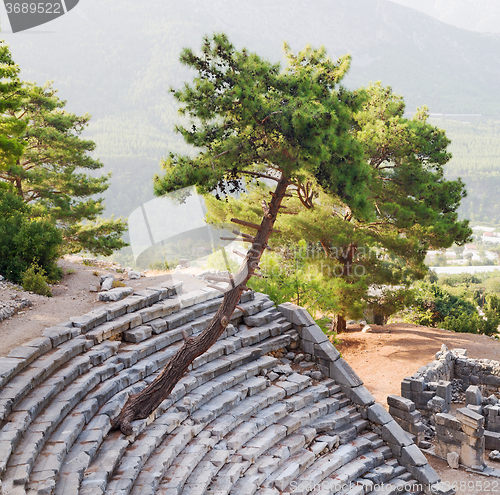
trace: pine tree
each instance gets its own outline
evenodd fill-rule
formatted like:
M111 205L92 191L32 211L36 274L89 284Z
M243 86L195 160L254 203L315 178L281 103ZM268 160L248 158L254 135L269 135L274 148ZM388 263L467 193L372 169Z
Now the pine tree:
M21 82L19 79L19 67L14 63L7 45L2 41L0 41L0 149L0 170L14 164L22 155L24 148L23 143L19 141L19 137L25 131L27 123L25 118L19 119L11 114L20 109L22 101L21 90Z
M306 240L315 255L308 256L309 272L322 279L324 298L332 304L328 312L334 315L332 330L344 331L347 317L359 318L367 305L372 306L379 321L406 302L406 288L413 280L422 278L428 270L423 261L429 248L439 249L467 242L471 232L466 221L458 221L457 210L466 191L461 180L449 181L444 178L443 168L450 158L447 148L449 141L443 131L429 124L426 109L419 110L411 120L403 116L405 108L403 97L394 94L390 88L375 84L357 92L359 107L353 114L351 133L363 150L365 162L370 166L371 176L367 203L372 209L371 214L360 216L337 194L320 187L331 179L329 170L317 170L297 188L297 197L290 200L288 212L294 214L278 219L277 227L282 233L274 238L277 247L282 246L285 256L287 247L301 240ZM255 217L255 210L244 199L229 199L225 210L209 200L212 221L227 221L228 215L237 215L252 221ZM254 203L267 194L264 188L251 185Z
M6 150L0 156L0 184L14 192L27 204L33 207L32 211L36 215L50 218L59 228L64 240L63 245L66 252L90 251L95 254L108 255L126 245L120 238L126 227L125 221L99 218L104 210L102 198L94 198L109 187L109 175L96 177L89 174L103 167L102 163L88 155L96 148L92 141L82 139L80 135L90 120L90 115L78 116L64 109L66 102L59 99L50 84L40 87L28 82L20 82L17 78L17 66L13 65L7 46L1 45L0 53L5 59L3 67L5 77L12 77L0 87L6 95L0 107L0 150Z
M331 193L339 195L350 208L361 216L369 208L366 202L368 169L362 158L362 150L350 132L352 95L338 86L349 66L349 57L344 57L334 64L322 49L316 51L309 47L294 56L286 46L288 65L285 70L245 50L237 51L224 35L214 35L211 39L205 38L200 55L189 49L182 51L181 62L198 72L193 82L174 92L175 98L182 104L181 113L190 119L190 124L176 129L198 152L195 157L172 154L163 164L164 175L155 178L155 192L162 195L195 184L200 192L217 191L218 197L229 191L242 191L241 178L267 179L278 185L259 205L261 214L257 224L236 218L232 219L243 230L241 238L251 246L237 274L227 281L230 287L209 326L198 336L186 337L182 348L174 355L161 373L145 390L130 398L113 424L127 435L132 431L131 421L148 416L168 395L194 359L215 343L229 322L247 282L258 268L262 252L266 247L279 211L283 208L293 190L301 189L304 178L321 172L330 178L321 185Z

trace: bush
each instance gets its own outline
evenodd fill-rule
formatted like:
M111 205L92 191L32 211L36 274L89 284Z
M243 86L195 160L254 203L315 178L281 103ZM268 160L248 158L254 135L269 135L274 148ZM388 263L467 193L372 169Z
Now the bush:
M53 297L49 287L45 271L41 268L35 263L33 263L30 268L23 273L21 283L24 290L33 292L37 294L49 297Z
M414 304L411 309L411 322L433 327L438 326L452 331L464 333L478 333L488 335L496 334L500 323L500 299L493 294L487 294L484 306L484 317L479 314L474 304L463 295L451 294L435 284L416 283Z
M62 243L62 236L56 227L49 221L35 216L35 208L26 204L15 194L0 187L0 273L8 279L17 283L21 283L24 274L34 263L43 269L49 282L61 279L62 271L56 264Z

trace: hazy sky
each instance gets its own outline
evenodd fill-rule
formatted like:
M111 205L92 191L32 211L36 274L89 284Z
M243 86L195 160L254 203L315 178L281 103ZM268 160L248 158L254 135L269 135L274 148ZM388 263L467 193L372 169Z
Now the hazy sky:
M396 3L415 9L432 16L441 21L465 29L481 32L489 32L500 33L500 0L390 0Z

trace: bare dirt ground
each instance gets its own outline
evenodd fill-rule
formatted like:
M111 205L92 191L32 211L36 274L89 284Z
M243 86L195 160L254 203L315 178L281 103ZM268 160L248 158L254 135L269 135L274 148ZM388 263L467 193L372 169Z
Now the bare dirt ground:
M401 395L400 384L403 378L410 376L420 367L434 360L436 354L444 343L449 349L466 348L468 357L479 359L485 358L500 361L500 342L483 335L464 334L451 332L446 330L402 323L395 323L383 326L370 325L372 330L368 333L361 332L362 326L348 326L348 331L340 335L341 344L337 346L343 357L357 373L378 401L387 407L386 397L392 394ZM428 461L440 475L442 480L457 488L457 495L500 494L500 479L469 472L463 469L451 470L446 462L426 453ZM500 469L500 463L488 461L489 467Z
M362 326L352 326L340 336L341 342L337 347L347 361L358 374L379 402L385 405L387 396L391 394L400 395L400 383L402 379L413 374L419 367L430 362L443 343L449 348L466 348L469 357L491 359L500 361L500 343L485 336L455 333L444 330L408 324L397 323L384 326L371 325L372 331L368 333L361 333ZM148 272L146 277L135 280L127 280L126 274L117 273L116 267L85 266L78 257L59 261L61 266L67 273L61 282L52 288L53 298L48 298L10 288L0 289L0 302L12 301L12 297L26 297L34 303L32 307L0 322L0 356L5 356L15 347L40 336L43 329L67 320L72 316L79 316L105 303L97 301L97 293L89 291L90 286L99 284L99 275L110 272L117 277L124 276L124 283L138 290L153 286L160 282L175 279L184 283L184 293L206 285L188 273ZM446 462L427 454L428 460L438 472L443 480L458 487L457 495L500 494L500 478L487 478L475 473L470 473L461 468L457 471L449 468ZM489 463L493 467L500 468L496 463Z
M353 368L379 402L385 405L387 396L391 394L401 395L400 384L403 378L410 376L422 366L434 360L436 352L440 351L443 343L450 349L459 348L466 348L468 357L480 359L485 358L500 361L500 342L483 335L456 333L446 330L402 323L395 323L383 326L371 325L372 330L369 334L361 332L362 326L348 326L348 331L340 335L342 343L336 346L342 355Z
M145 276L139 279L129 280L126 273L119 273L111 266L107 268L100 266L85 266L79 257L69 257L58 262L59 266L64 270L65 274L59 284L51 286L53 297L46 297L23 291L16 288L6 288L0 289L0 302L12 302L14 298L26 298L32 302L32 306L21 311L10 318L0 321L0 357L5 356L14 348L42 335L42 331L46 328L68 320L73 316L80 316L107 303L98 301L98 293L90 291L90 285L99 285L100 274L111 273L118 279L123 277L123 282L137 290L144 289L172 279L183 282L183 290L187 292L205 286L205 283L188 274L148 271Z

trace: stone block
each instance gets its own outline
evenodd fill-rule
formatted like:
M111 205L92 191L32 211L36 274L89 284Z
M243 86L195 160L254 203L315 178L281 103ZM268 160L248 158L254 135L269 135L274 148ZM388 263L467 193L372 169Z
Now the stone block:
M401 393L402 397L407 398L408 398L408 396L411 392L411 380L410 378L406 378L402 380L401 385Z
M302 340L306 340L311 341L318 344L329 341L327 337L318 325L315 324L302 328Z
M121 316L127 313L128 305L126 300L114 302L105 306L107 313L107 320L108 322L113 320L119 316Z
M448 409L444 399L440 397L436 396L435 396L427 402L427 410L428 410L434 413L444 413L448 411Z
M423 378L412 378L410 382L410 387L412 392L423 392L425 388L425 382Z
M340 354L336 348L334 347L332 343L327 340L327 341L320 343L314 344L313 350L312 354L316 357L323 360L333 362L340 358ZM307 341L301 340L302 346Z
M476 413L480 415L484 414L483 413L483 407L480 405L476 405L468 404L466 407L470 409Z
M439 442L450 444L459 445L467 441L468 438L467 435L460 430L451 429L441 425L437 425L435 426L437 437Z
M339 358L334 362L330 364L330 377L334 379L338 384L352 387L356 387L363 384L362 380L358 376L350 366L343 358Z
M484 459L484 442L483 444L483 448L475 448L464 443L462 446L460 455L461 463L466 466L479 471L483 471L485 466Z
M57 326L47 328L42 331L42 335L50 339L52 343L52 347L56 347L62 343L67 341L72 338L72 328L65 326L61 326L57 325Z
M472 385L467 388L465 395L465 402L467 406L469 404L474 405L481 405L482 403L482 395L480 390L478 386Z
M408 446L414 444L408 433L404 431L398 423L394 420L390 421L392 422L387 423L382 426L382 439L391 444L394 444L402 446Z
M283 315L287 320L300 327L315 325L316 323L307 310L301 307L288 302L278 306L277 308Z
M402 447L401 460L405 465L418 466L423 466L427 464L427 460L424 455L416 445L414 444L408 446Z
M104 292L100 292L98 297L99 301L108 302L113 302L120 301L124 299L133 293L133 287L118 287Z
M422 466L408 466L408 469L414 478L418 481L426 485L432 485L440 482L440 477L432 467L428 464Z
M436 395L441 398L445 400L446 404L451 404L452 396L452 391L451 382L447 381L441 381L436 388Z
M473 428L463 423L462 426L462 430L467 436L475 438L480 438L484 435L484 431L485 431L483 427Z
M453 495L456 493L456 489L452 487L449 483L441 482L437 482L439 483L435 483L430 486L430 491L431 495Z
M393 421L392 417L385 409L382 405L378 403L374 403L369 407L367 408L368 420L373 422L379 425L384 425Z
M456 410L456 415L457 419L462 423L472 428L477 428L484 427L485 418L468 408L461 408Z
M375 399L373 395L368 391L364 385L362 385L355 387L343 387L343 391L350 400L356 404L363 406L369 406L375 403Z
M449 429L459 430L460 432L461 428L461 423L458 419L451 415L446 413L440 413L435 415L435 419L436 425L441 425Z
M500 432L494 432L486 430L484 433L485 444L485 448L489 450L500 450Z
M391 406L389 408L389 414L395 418L400 419L408 423L413 424L419 423L421 420L421 413L418 411L407 412Z
M147 298L146 299L146 305L151 305L159 301L160 299L160 292L156 290L149 290L145 289L147 290L143 290L135 292L134 295L136 295Z
M390 407L393 407L402 411L410 412L415 411L415 404L410 400L406 398L394 395L389 395L387 398L387 402Z

